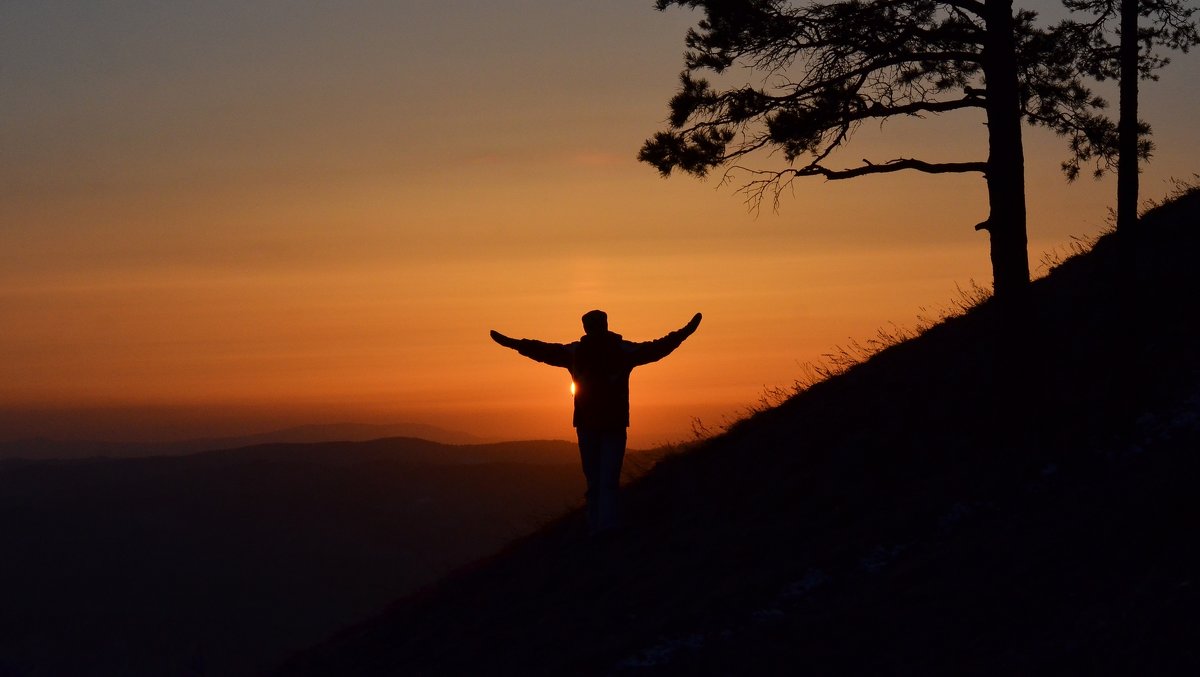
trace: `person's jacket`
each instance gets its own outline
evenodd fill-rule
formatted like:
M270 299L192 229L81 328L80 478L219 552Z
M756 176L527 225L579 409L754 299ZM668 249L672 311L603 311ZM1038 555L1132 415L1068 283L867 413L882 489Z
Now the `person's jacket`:
M629 377L635 367L657 361L674 351L696 329L690 325L652 341L638 342L625 341L619 334L609 331L602 334L586 334L577 341L569 344L550 343L529 339L514 340L509 346L521 354L537 361L569 370L575 385L573 424L576 428L627 427L629 423Z

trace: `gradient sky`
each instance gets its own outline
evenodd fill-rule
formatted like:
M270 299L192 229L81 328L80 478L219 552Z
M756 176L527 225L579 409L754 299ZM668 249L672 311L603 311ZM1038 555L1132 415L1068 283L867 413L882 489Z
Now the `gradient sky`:
M564 342L578 338L582 312L604 307L615 330L636 341L654 338L705 312L703 327L677 353L634 374L632 445L687 439L694 416L713 427L754 403L766 387L788 385L833 346L948 304L957 284L990 283L986 236L971 229L987 212L981 177L904 174L839 182L805 181L774 211L751 214L731 188L682 176L665 180L633 159L642 141L661 127L682 66L683 34L698 17L685 11L654 12L651 0L197 2L5 0L0 15L0 439L29 436L153 439L260 431L298 423L422 421L489 437L571 438L569 376L493 345L487 331ZM1113 179L1067 185L1057 170L1065 145L1042 131L1026 130L1030 255L1036 269L1043 252L1100 231L1113 201ZM1143 85L1143 115L1155 128L1158 153L1143 175L1143 196L1161 197L1170 177L1191 178L1200 149L1193 129L1200 58L1175 54L1161 81ZM902 155L965 161L986 156L982 120L969 114L865 129L842 157L845 165Z

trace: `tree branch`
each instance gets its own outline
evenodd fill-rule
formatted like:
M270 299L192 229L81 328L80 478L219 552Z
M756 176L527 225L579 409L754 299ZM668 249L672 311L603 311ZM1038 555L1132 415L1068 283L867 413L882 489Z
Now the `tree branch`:
M862 167L840 170L832 170L819 165L819 159L800 169L769 170L753 169L738 165L728 166L721 180L722 185L732 180L733 171L744 171L759 178L746 182L737 192L745 195L745 202L751 211L757 212L766 197L771 196L773 209L778 209L782 193L790 187L797 178L807 176L822 176L828 180L842 180L870 174L881 174L911 169L927 173L951 173L986 172L987 162L931 163L911 158L897 158L882 164L875 164L865 160Z
M864 166L840 170L834 170L818 165L810 165L800 169L784 170L781 174L790 172L795 176L822 176L828 180L843 180L865 175L897 172L910 169L931 174L949 173L986 172L987 163L983 161L969 162L932 163L910 158L898 158L882 164L874 164L864 159Z
M895 115L916 115L920 113L941 113L975 107L982 108L986 105L984 99L975 96L971 96L966 98L946 101L919 101L907 104L891 106L875 103L858 112L849 115L845 119L853 121L870 118L883 117L889 117Z
M970 13L980 17L984 16L986 9L983 2L976 0L944 0L947 5Z

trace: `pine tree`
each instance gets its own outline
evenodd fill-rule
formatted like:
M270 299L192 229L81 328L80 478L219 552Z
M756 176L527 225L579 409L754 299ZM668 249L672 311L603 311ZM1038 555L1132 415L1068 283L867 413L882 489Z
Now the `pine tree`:
M1200 37L1192 17L1197 10L1178 0L1064 0L1064 5L1072 11L1092 13L1094 19L1088 22L1070 22L1070 26L1083 36L1079 51L1089 73L1101 80L1112 78L1119 80L1119 113L1116 128L1117 162L1117 230L1128 232L1136 222L1139 196L1139 159L1149 159L1153 147L1149 139L1150 127L1138 118L1139 79L1157 80L1155 72L1170 61L1157 52L1158 47L1185 51L1200 42ZM1108 37L1113 32L1119 37L1116 46L1110 43ZM1067 167L1068 171L1079 172L1076 167ZM1106 168L1100 165L1098 173Z
M1029 285L1022 137L1022 118L1069 136L1074 155L1102 155L1104 119L1095 112L1103 103L1087 89L1069 44L1055 32L1034 27L1035 13L1013 10L1012 0L843 0L828 2L789 2L785 0L657 0L659 10L678 5L701 9L705 16L689 33L680 90L670 101L669 129L655 134L642 148L638 157L668 176L674 169L702 177L714 168L741 169L752 177L741 188L754 203L779 194L794 179L813 175L835 180L911 169L926 173L981 172L986 178L989 200L989 217L975 228L988 231L996 297L1017 295ZM832 158L862 123L898 116L930 116L971 109L985 112L989 148L987 159L937 163L907 156L850 167L833 167ZM761 85L743 84L720 89L696 73L707 70L727 80L734 65L747 66ZM747 167L743 163L764 162L770 151L780 151L786 167Z

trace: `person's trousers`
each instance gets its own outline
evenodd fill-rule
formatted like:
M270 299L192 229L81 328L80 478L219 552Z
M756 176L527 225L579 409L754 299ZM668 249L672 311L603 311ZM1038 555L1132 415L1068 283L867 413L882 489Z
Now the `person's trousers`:
M623 427L587 428L579 427L577 433L582 465L587 485L586 497L588 522L592 531L597 532L613 529L619 525L618 502L618 490L628 431Z

